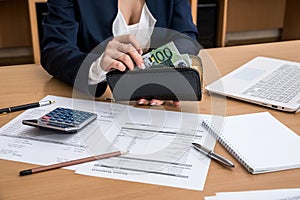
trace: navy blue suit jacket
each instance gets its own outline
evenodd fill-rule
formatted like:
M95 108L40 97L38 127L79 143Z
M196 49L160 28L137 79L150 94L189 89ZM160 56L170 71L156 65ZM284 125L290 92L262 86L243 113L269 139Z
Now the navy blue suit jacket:
M41 63L46 71L55 77L69 84L73 85L83 91L91 93L96 96L102 95L106 88L105 81L94 86L88 86L87 82L89 69L92 63L100 56L106 46L99 44L112 37L112 24L118 12L118 0L48 0L48 14L43 22L44 37L42 42ZM179 44L179 50L183 53L198 54L199 47L193 43L197 40L197 30L192 21L190 6L188 0L145 0L150 11L157 21L155 26L174 30L187 35L192 41ZM164 38L161 42L163 44L167 42ZM91 51L96 47L97 50ZM185 46L189 48L180 48ZM170 41L173 39L170 37Z

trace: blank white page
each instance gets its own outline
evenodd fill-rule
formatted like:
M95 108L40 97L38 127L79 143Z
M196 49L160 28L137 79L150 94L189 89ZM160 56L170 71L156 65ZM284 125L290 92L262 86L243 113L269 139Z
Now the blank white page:
M300 158L299 154L300 150L300 136L299 136L267 112L259 113L225 117L223 128L221 132L221 137L228 146L230 146L235 153L254 170L252 173L260 173L300 167Z

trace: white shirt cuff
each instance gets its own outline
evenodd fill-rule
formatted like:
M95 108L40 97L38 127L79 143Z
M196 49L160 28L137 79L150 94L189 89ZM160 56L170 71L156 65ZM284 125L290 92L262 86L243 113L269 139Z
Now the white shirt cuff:
M97 84L101 82L106 79L106 74L107 72L102 69L100 65L100 63L102 59L103 53L97 60L93 62L90 68L89 73L88 80L88 84L91 85Z

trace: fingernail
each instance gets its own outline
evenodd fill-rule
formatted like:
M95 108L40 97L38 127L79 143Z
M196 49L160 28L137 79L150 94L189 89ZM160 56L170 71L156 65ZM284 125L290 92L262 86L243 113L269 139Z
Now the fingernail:
M141 69L145 69L146 67L144 63L143 62L140 66Z
M141 100L139 101L138 102L139 106L140 105L144 104L144 102L145 101Z
M157 104L156 102L153 102L149 105L153 106Z
M138 48L138 52L141 56L143 53L143 51L141 48L139 50Z

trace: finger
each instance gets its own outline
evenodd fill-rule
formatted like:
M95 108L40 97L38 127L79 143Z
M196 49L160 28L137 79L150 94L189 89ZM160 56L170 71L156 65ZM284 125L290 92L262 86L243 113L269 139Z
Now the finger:
M144 62L142 57L137 51L131 44L126 44L120 43L118 47L118 51L124 53L124 54L128 54L133 61L137 66L138 68L143 69L145 68ZM126 57L123 55L120 56L121 60L127 62L124 64L129 64L131 65L127 65L129 69L133 70L134 66L132 67L133 62L129 62L128 58L124 58ZM122 60L125 59L127 60Z
M151 107L152 106L165 104L164 103L164 101L155 99L152 99L150 102Z
M145 99L141 99L136 102L140 105L148 105L149 103L149 101Z
M180 101L173 101L173 105L176 107L179 107L180 105Z
M134 67L134 63L130 55L126 54L129 50L136 52L136 51L131 45L127 45L119 42L117 41L110 41L107 47L104 55L103 58L104 61L101 63L105 66L106 70L106 71L111 69L112 68L122 69L126 66L130 69L132 70ZM116 60L122 63L118 63L113 60ZM124 46L128 46L127 48ZM115 67L112 65L116 65ZM123 64L124 66L120 65ZM131 50L130 48L131 46Z
M105 57L103 57L102 60L101 66L105 66L104 70L106 71L110 71L112 69L118 69L120 71L124 71L126 70L126 66L121 62L117 60L110 58L112 57L107 56Z
M130 34L125 34L127 35L124 35L114 38L121 43L129 44L133 45L133 46L138 53L140 49L141 51L141 47L139 42L134 35Z
M108 43L107 47L103 56L103 60L101 61L101 65L105 71L109 71L111 68L115 68L123 71L125 66L126 66L131 70L135 69L134 68L135 63L138 67L143 69L145 65L141 56L131 44L125 44L120 42L116 39L114 38L113 40ZM118 63L113 60L116 60L122 63Z
M132 59L135 63L137 67L141 69L145 69L145 65L143 59L141 55L135 51L130 52L128 53Z
M116 69L120 71L125 71L126 69L126 67L122 62L115 60L112 62L111 63L108 67L109 70L108 71L112 69Z
M133 70L134 68L134 63L130 56L126 54L123 53L120 57L117 58L117 60L122 62L125 66L127 66L129 70Z
M131 51L135 51L136 53L136 49L131 45L119 42L120 41L112 40L114 41L110 41L107 46L105 52L105 54L113 59L117 59L118 58L124 54L126 54Z

